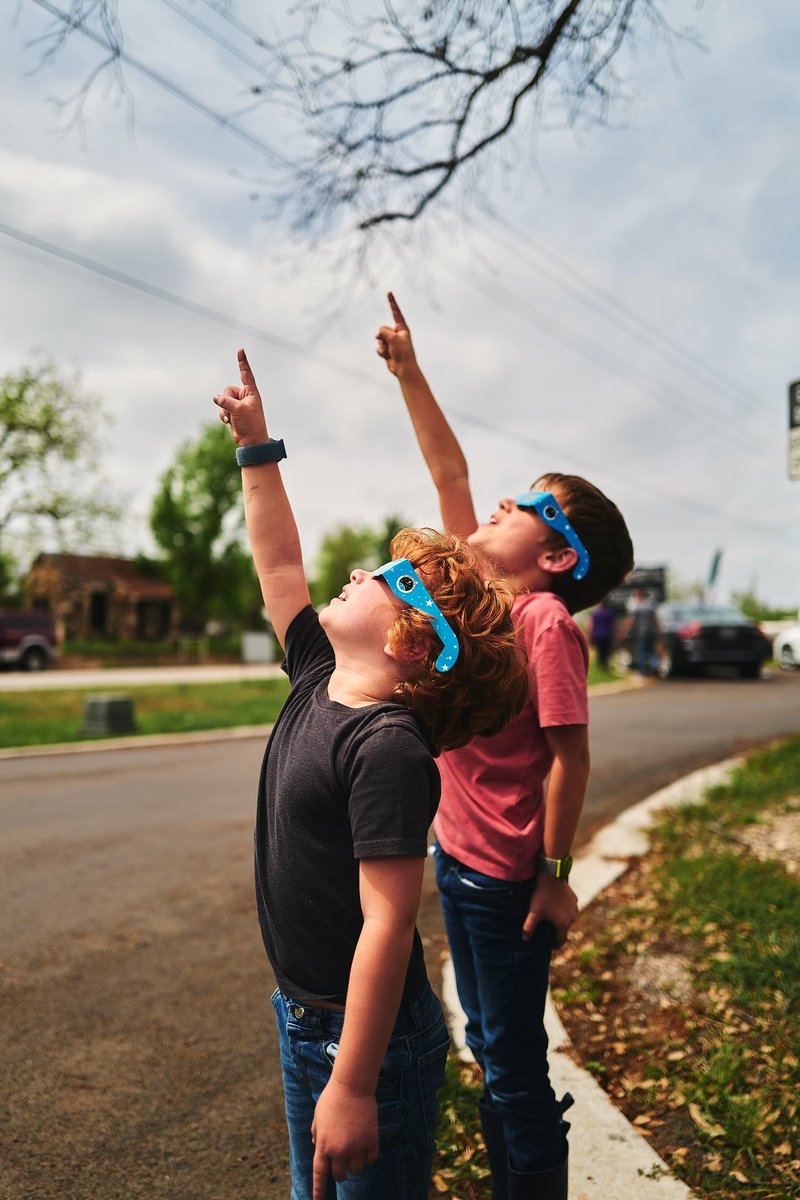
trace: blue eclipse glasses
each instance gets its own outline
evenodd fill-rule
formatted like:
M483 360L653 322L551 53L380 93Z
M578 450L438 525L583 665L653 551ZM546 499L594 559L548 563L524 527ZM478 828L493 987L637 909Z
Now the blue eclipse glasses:
M572 573L574 579L579 580L586 576L590 565L590 558L587 550L556 499L551 492L539 491L529 491L515 497L515 504L521 508L533 509L540 518L549 526L564 536L571 547L575 549L578 555L578 560Z
M373 577L383 579L398 598L405 603L423 612L430 620L437 635L443 644L443 648L435 662L436 670L443 673L449 671L457 660L459 653L459 644L455 633L408 559L398 559L385 564L373 572Z

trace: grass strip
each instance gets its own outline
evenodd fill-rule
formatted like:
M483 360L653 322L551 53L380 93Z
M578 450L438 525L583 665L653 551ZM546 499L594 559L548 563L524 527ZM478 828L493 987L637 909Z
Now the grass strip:
M91 690L71 689L31 692L0 692L0 747L5 748L62 743L83 740L80 733L83 722L86 696L114 692L129 694L133 700L137 730L128 736L191 732L248 725L270 724L274 720L288 692L288 680L279 678L215 683L191 683L138 686L111 689L101 686Z
M478 1103L482 1092L481 1073L476 1064L464 1063L452 1054L447 1063L445 1083L439 1094L439 1120L431 1188L431 1197L447 1196L449 1200L488 1200L491 1195L491 1177L479 1120Z
M583 914L573 936L556 961L554 996L579 1058L697 1196L713 1200L787 1200L800 1196L800 1151L796 1135L800 1102L800 879L796 873L800 812L800 737L753 755L725 785L712 789L702 804L675 809L663 817L651 835L652 852ZM777 846L782 838L795 849L784 858Z
M86 697L91 694L116 693L130 694L135 705L136 732L125 736L188 732L270 723L274 720L288 692L288 680L280 678L273 680L253 680L225 683L104 686L100 684L94 689L65 689L18 692L0 692L0 749L86 740L81 735ZM605 672L593 665L590 669L590 685L620 679L614 672Z

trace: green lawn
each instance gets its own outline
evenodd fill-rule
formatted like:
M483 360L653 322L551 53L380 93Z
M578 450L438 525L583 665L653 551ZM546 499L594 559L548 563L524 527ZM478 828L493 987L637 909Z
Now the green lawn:
M112 689L100 686L94 689L66 689L0 693L0 749L80 741L86 697L93 693L122 693L131 695L134 704L137 732L127 736L189 732L249 725L269 724L274 720L288 692L288 680L276 679L221 683L128 686ZM592 663L589 678L590 685L620 679L614 672L602 672Z
M797 873L797 833L800 816L800 737L752 754L727 783L710 790L703 802L665 812L651 835L651 851L581 915L568 944L556 958L554 996L581 1060L700 1200L793 1200L800 1197L800 1159L797 1136L800 1109L800 878ZM641 971L666 971L644 996Z
M236 682L135 686L112 690L130 695L133 701L138 735L176 733L272 723L288 691L288 681L283 678ZM86 698L93 691L72 689L0 693L0 747L5 748L79 741ZM95 693L107 693L112 689L97 687Z

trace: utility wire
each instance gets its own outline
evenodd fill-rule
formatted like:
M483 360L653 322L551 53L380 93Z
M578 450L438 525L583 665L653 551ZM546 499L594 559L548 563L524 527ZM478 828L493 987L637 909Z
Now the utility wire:
M126 287L225 327L258 339L287 352L313 360L327 367L365 382L374 384L374 378L332 358L297 343L233 317L219 310L195 302L183 296L43 240L0 221L0 233L12 239Z
M551 249L519 230L507 219L494 215L494 224L513 236L513 247L496 233L490 234L498 243L513 251L517 258L521 254L531 260L531 251L552 264L548 270L540 261L536 263L537 270L543 271L561 287L607 320L614 322L615 329L622 327L640 339L644 336L650 343L660 347L660 352L705 387L718 394L721 388L728 399L734 395L752 411L757 411L757 401L742 389L738 383L665 334L662 330L615 296L597 285L571 263ZM227 22L263 49L274 49L258 32L238 19L213 0L201 0L217 17ZM173 0L161 1L233 53L259 70L263 69L208 27L178 7ZM730 416L727 407L724 416Z
M713 428L716 434L726 437L731 445L758 457L770 466L773 460L754 447L753 440L733 427L720 426L717 418L684 401L653 378L632 368L631 364L603 346L581 337L570 327L546 314L496 281L481 281L472 274L442 263L443 268L460 281L466 282L486 297L512 313L515 317L541 329L576 353L607 370L629 384L639 381L638 385L658 400L665 407L682 411L691 419Z
M623 318L626 324L640 337L643 333L650 340L661 344L668 356L685 370L693 375L707 387L717 391L723 389L727 397L734 393L750 410L758 410L758 401L740 387L738 382L669 337L659 328L625 303L590 280L571 263L503 218L495 215L493 221L514 236L513 248L506 242L502 243L518 258L520 254L529 257L529 250L554 264L549 275L563 288L610 320L611 316L604 309ZM572 280L577 281L592 296L583 294Z
M266 64L258 62L226 38L217 33L213 28L198 18L192 13L184 9L172 0L160 0L163 4L234 57L263 77L266 72Z
M145 281L43 240L0 221L0 234L123 286L142 293L194 315L257 339L287 352L312 361L374 387L374 376L285 338ZM734 517L730 514L677 493L642 482L606 464L596 463L570 450L553 447L462 410L448 406L447 411L464 423L490 432L517 445L525 444L550 455L563 458L567 454L576 461L614 476L631 488L650 496L656 495L695 514L701 512L716 519L766 535L786 538L787 530Z
M266 49L271 49L270 44L256 31L242 22L229 11L223 10L221 6L212 0L202 0L202 2L216 14L219 18L227 22L251 39L259 48Z
M57 8L47 0L33 0L31 1L67 26L95 43L169 93L217 125L257 150L276 166L291 167L290 161L278 153L267 143L231 119L190 94L162 74L129 54L120 47L115 47L100 35L86 27L82 22Z
M651 496L658 496L667 501L688 509L695 514L701 513L751 531L785 539L790 531L785 528L763 525L744 518L735 518L729 513L651 483L643 484L614 467L586 457L570 448L568 455L575 461L593 470L614 476L627 486ZM467 424L479 427L517 445L522 444L527 445L540 452L556 457L565 457L564 448L553 447L518 431L510 429L448 405L447 412L458 417Z
M531 250L556 265L548 272L551 279L579 300L610 320L609 309L632 331L660 344L665 354L704 385L716 391L723 387L727 395L735 394L752 409L755 402L737 383L668 337L657 327L616 297L594 284L571 263L518 229L507 219L494 215L494 223L514 237L513 253L518 257L520 253L528 257ZM165 76L135 59L90 30L80 21L61 11L46 0L32 1L68 26L87 37L200 113L249 143L282 167L290 163L259 138L187 93ZM161 0L165 5L223 48L263 76L264 66L242 52L233 44L171 0ZM212 0L201 0L216 16L232 25L262 49L271 50L270 44L256 31L239 20ZM576 284L565 279L564 275L581 283L594 297L583 292ZM689 415L696 416L696 410L692 409ZM503 241L495 234L496 241Z

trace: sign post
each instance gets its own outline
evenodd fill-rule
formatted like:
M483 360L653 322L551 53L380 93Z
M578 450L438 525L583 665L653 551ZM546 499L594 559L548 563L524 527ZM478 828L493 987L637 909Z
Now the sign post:
M800 480L800 380L789 384L788 474L790 480Z

